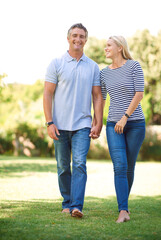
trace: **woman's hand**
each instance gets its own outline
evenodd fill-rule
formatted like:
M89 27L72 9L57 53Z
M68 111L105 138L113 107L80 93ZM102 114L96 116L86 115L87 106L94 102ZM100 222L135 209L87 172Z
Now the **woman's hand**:
M89 137L91 137L92 139L96 139L100 136L101 128L103 127L93 126L91 129L91 131L89 135Z
M121 134L122 134L125 126L127 122L127 118L128 117L124 116L120 119L122 120L119 120L116 124L114 129L116 133Z

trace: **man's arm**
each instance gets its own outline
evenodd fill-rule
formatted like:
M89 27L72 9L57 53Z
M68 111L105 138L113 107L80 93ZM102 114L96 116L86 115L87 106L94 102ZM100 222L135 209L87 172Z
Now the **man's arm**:
M52 103L53 95L55 91L56 87L56 84L48 82L45 82L44 88L43 101L43 105L45 118L47 122L51 122L52 120ZM53 139L58 140L57 136L55 136L57 135L55 134L60 135L58 130L56 126L53 124L47 127L48 135Z
M103 120L103 100L100 86L93 86L92 91L93 100L94 116L93 122L90 135L93 139L98 138L100 134L102 128Z

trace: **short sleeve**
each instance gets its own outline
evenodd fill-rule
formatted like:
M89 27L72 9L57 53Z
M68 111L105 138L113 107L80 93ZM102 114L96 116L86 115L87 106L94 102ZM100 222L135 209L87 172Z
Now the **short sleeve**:
M135 61L133 68L133 72L134 86L135 92L144 92L144 76L143 71L139 63L140 62Z
M107 96L107 90L105 82L103 78L103 72L101 69L100 73L100 77L101 89L103 99L106 100Z
M99 68L97 64L95 64L94 73L94 77L93 86L100 86L100 78L99 75L100 77L100 72Z
M45 76L45 81L50 82L56 84L58 80L57 79L56 63L56 62L55 58L54 60L51 61L51 62L47 68Z

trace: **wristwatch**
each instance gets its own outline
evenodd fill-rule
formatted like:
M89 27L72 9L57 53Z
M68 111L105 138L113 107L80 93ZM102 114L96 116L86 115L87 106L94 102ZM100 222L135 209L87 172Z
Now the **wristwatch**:
M129 118L129 116L126 112L124 115L128 118Z
M53 124L54 124L52 120L51 122L47 122L44 124L48 127Z

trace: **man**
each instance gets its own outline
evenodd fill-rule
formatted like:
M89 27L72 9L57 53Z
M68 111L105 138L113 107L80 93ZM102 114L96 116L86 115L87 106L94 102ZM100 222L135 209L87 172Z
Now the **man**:
M74 24L68 31L67 39L69 44L69 50L60 58L54 59L50 64L47 70L45 81L43 104L48 134L54 141L56 161L57 161L57 165L59 188L63 198L62 207L63 208L62 212L69 213L74 217L82 217L83 215L82 211L83 207L86 182L87 177L86 168L86 158L90 144L90 138L97 138L100 134L102 126L102 99L99 76L99 69L96 63L84 55L83 50L85 44L87 40L88 34L87 29L81 24ZM91 96L93 97L94 119L92 129L91 124L92 119L91 114ZM71 159L71 152L72 154L72 174L70 165ZM52 106L52 99L53 103L53 109Z

